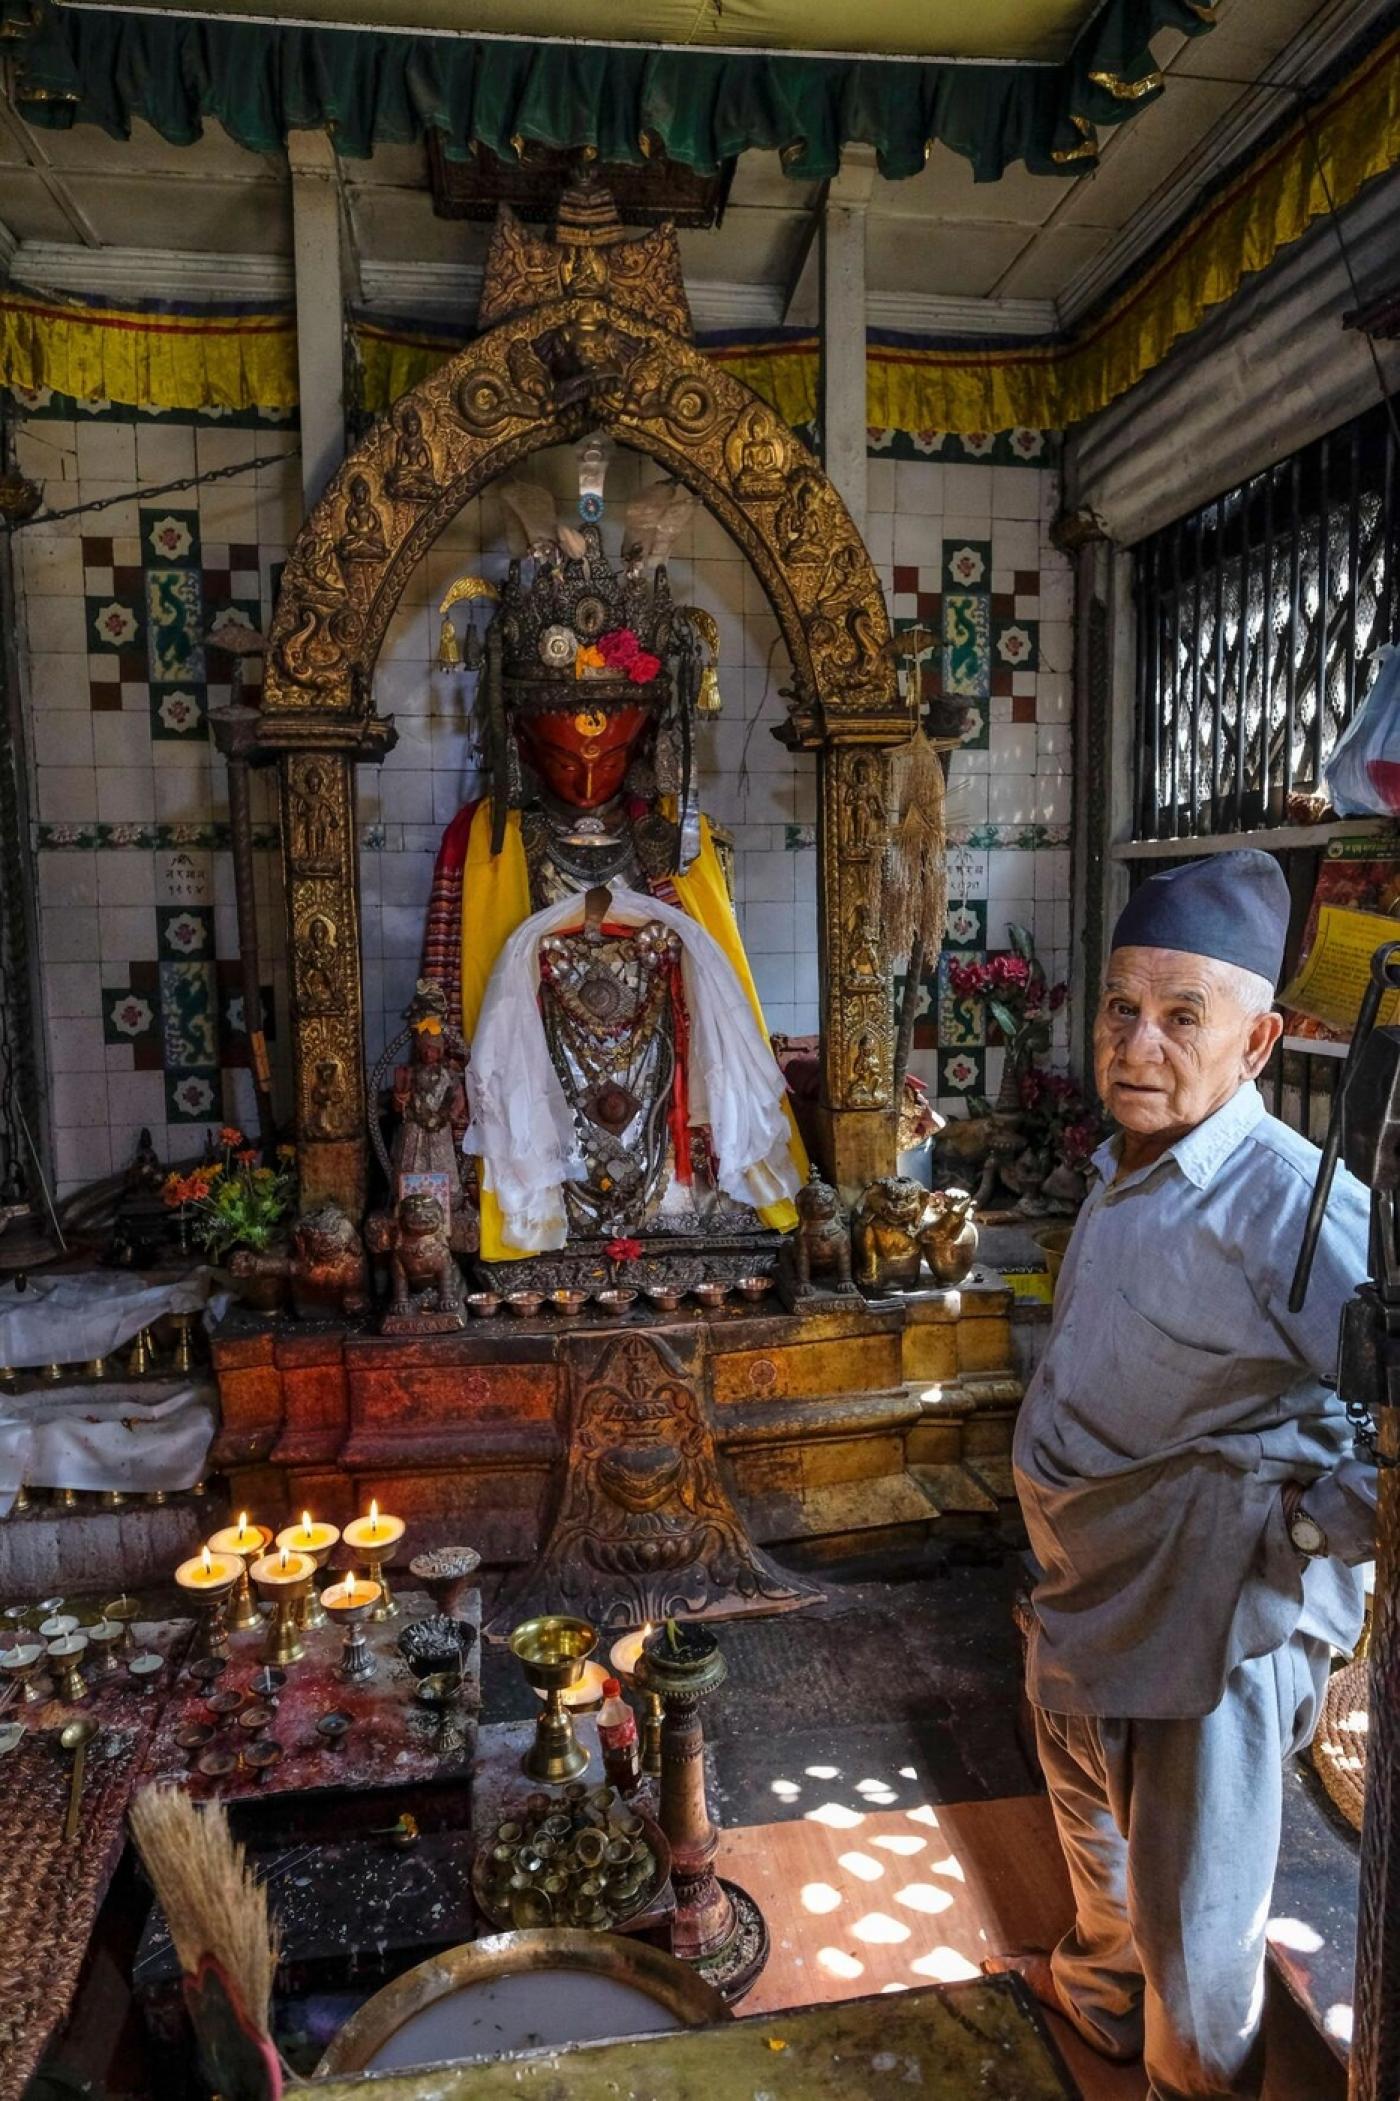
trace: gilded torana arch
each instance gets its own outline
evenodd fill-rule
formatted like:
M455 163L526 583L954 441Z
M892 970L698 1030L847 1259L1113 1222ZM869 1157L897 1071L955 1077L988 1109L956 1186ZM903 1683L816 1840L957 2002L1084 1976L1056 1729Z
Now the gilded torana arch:
M651 457L692 489L747 555L764 584L794 667L784 738L817 756L823 1098L829 1169L849 1192L894 1166L891 971L870 976L867 929L879 924L885 838L868 814L883 793L887 751L913 727L888 655L889 625L879 580L850 516L815 457L758 396L695 349L673 228L627 238L605 189L585 176L563 195L554 240L535 238L504 207L490 247L481 305L483 335L397 402L346 460L303 525L284 571L269 642L256 749L278 760L293 997L293 1056L300 1172L306 1199L333 1194L356 1216L364 1205L366 1152L354 763L382 758L395 741L392 720L376 715L370 694L374 661L411 570L457 510L526 455L599 429ZM338 968L314 1001L297 996L312 923Z

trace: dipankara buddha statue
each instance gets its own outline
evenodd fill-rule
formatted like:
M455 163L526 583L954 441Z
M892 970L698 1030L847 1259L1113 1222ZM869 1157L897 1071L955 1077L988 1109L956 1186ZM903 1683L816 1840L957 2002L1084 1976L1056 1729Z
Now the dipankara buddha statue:
M715 1239L796 1225L793 1200L807 1167L759 1005L710 826L697 805L694 748L696 705L704 683L707 616L673 605L665 568L630 559L615 570L602 552L600 493L580 497L581 528L532 533L530 556L512 564L478 657L489 794L463 808L445 832L437 859L421 971L446 994L447 1024L471 1045L465 1150L477 1157L481 1256L487 1262L618 1237Z

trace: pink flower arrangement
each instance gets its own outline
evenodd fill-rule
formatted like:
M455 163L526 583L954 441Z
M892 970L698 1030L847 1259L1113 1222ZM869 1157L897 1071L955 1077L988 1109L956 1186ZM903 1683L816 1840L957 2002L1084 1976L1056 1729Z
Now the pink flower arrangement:
M624 672L631 683L647 684L658 675L661 669L660 657L641 648L638 638L632 628L619 628L600 635L594 647L608 669Z

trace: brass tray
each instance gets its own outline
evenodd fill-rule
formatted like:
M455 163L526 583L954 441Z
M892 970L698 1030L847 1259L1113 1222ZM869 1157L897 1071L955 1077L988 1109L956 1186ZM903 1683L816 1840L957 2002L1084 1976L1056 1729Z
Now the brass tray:
M313 2078L364 2071L404 2024L428 2006L466 1985L537 1970L575 1969L599 1974L643 1992L684 2027L704 2027L733 2018L720 1993L701 1979L693 1968L642 1941L591 1931L545 1929L495 1935L445 1951L402 1974L367 2001L335 2036L316 2068Z
M585 1930L594 1934L603 1931L626 1933L633 1922L645 1917L653 1910L670 1880L672 1863L669 1843L661 1827L649 1813L629 1804L629 1813L637 1815L643 1825L643 1837L656 1862L655 1874L626 1914L613 1920L608 1929L590 1928ZM514 1931L512 1916L488 1891L485 1848L478 1846L474 1856L471 1875L473 1896L479 1911L489 1923L504 1932ZM553 1930L582 1932L586 1929L565 1929L529 1928L529 1932Z

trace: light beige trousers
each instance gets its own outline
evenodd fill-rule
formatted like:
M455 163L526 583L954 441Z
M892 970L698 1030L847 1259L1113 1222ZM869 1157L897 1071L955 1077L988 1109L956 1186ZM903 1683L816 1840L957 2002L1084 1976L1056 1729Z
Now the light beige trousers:
M1266 1928L1280 1836L1283 1761L1311 1740L1326 1683L1331 1651L1320 1641L1298 1634L1276 1651L1238 1665L1217 1708L1201 1718L1115 1719L1036 1712L1037 1743L1077 1908L1075 1924L1052 1954L1054 1979L1076 2025L1092 2046L1117 2059L1145 2058L1151 2101L1228 2101L1258 2095Z

